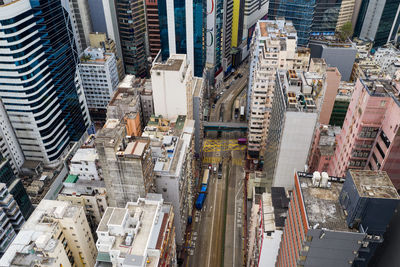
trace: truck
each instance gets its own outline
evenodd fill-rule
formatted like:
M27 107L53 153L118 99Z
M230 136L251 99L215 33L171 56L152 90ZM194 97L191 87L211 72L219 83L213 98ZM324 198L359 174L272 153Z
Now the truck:
M244 113L245 109L244 111L244 106L241 106L240 109L240 118L243 119L244 119L245 115L245 111Z
M222 177L222 165L221 161L218 165L218 179L221 179Z
M207 169L205 170L204 171L203 177L202 181L200 193L205 193L207 191L208 181L210 173L210 171L211 170Z
M238 113L239 113L240 106L240 102L239 99L236 99L234 105L234 110L235 114Z
M197 201L196 199L195 205L196 209L201 210L202 208L206 197L206 193L200 193L198 196Z

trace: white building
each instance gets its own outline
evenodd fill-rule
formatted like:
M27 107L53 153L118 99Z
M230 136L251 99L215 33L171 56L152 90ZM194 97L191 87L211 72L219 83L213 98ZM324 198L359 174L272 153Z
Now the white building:
M265 148L269 125L269 121L273 100L276 76L275 73L278 68L306 70L308 68L309 56L309 50L297 48L297 33L292 23L283 19L275 20L264 20L257 23L255 31L253 35L252 46L249 83L247 96L248 110L247 114L249 123L248 144L248 153L251 157L256 158L263 156Z
M94 48L88 47L81 56L79 67L81 77L87 103L89 109L106 109L108 104L109 103L114 92L117 88L119 81L115 55L111 53L105 53L103 48Z
M2 33L0 61L1 61L0 80L2 87L0 95L8 116L26 160L40 161L49 166L55 166L59 164L67 150L71 141L79 141L89 125L90 120L83 91L80 84L76 60L76 52L70 43L74 37L67 23L71 19L65 9L66 2L48 2L35 6L28 0L13 1L7 0L0 7L0 21L10 20L14 22L8 25L1 23L0 29ZM50 16L39 16L51 4L52 17L60 18L58 24L50 20ZM39 24L44 26L40 31L32 31L32 27ZM28 12L31 17L27 20ZM23 41L28 37L30 41Z
M393 63L398 62L400 59L400 51L394 47L392 46L388 46L390 47L381 47L377 49L374 55L374 59L376 63L380 66L383 71L387 71L388 67Z
M82 207L75 206L66 201L42 200L22 228L5 253L0 260L0 267L19 266L57 267L64 266L68 267L77 266L81 267L86 266L94 266L97 253L93 238L86 218Z
M124 208L120 208L108 207L97 229L98 238L96 245L98 252L97 262L98 266L127 267L156 266L176 266L175 237L173 222L174 219L172 206L164 203L161 195L157 194L148 194L146 198L140 198L135 202L128 202Z
M91 180L100 180L97 165L98 158L97 153L95 148L79 148L76 152L72 159L69 167L70 169L70 174L78 175L80 179Z
M16 174L20 171L20 167L24 164L24 155L21 148L10 121L2 101L0 98L0 152L3 157L9 160L11 166L15 174Z
M174 221L176 236L176 242L178 246L182 246L185 240L184 236L188 219L191 214L193 204L194 192L191 191L194 184L193 177L192 161L193 157L194 129L194 121L187 119L180 136L165 136L157 142L152 142L152 149L155 153L159 150L158 157L154 166L156 192L162 194L164 200L172 204L176 215ZM158 143L157 147L153 144Z
M174 120L180 115L186 115L189 109L188 106L192 101L191 89L193 76L191 69L184 54L171 54L170 58L164 63L154 63L151 72L151 79L153 90L154 110L156 116L162 115L165 119Z

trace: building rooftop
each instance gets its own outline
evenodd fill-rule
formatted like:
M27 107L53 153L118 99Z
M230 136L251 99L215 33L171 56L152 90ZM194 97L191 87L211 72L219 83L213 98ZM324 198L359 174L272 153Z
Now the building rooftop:
M341 129L339 126L323 125L322 125L320 129L319 149L321 154L325 156L332 155L334 154L336 143L336 136L340 134Z
M184 54L173 54L175 55L170 55L169 59L164 63L154 63L152 70L165 71L179 71L186 60L186 55Z
M399 107L400 105L400 89L391 84L391 80L380 79L376 79L368 80L370 79L365 79L360 81L362 82L362 83L369 94L369 95L377 97L391 97L395 102Z
M349 39L345 40L342 40L339 36L335 35L311 35L310 38L310 42L315 42L323 44L325 46L333 47L338 48L356 48L354 43Z
M107 208L99 225L97 231L99 238L96 243L99 253L110 253L110 251L115 251L117 256L124 259L122 264L132 266L157 266L159 256L155 253L149 253L149 250L155 250L160 249L160 237L162 239L165 229L165 224L168 218L171 207L163 203L161 195L149 194L146 199L141 198L136 202L131 202L127 203L125 208Z
M350 101L353 91L354 91L355 83L341 81L339 86L336 98L338 100L346 100Z
M334 230L348 232L358 232L357 229L350 229L347 224L345 215L339 201L339 197L345 178L329 177L327 187L317 187L313 185L313 174L310 174L302 172L297 172L297 177L298 177L307 217L310 228L326 228L330 230Z
M102 65L114 55L111 53L105 53L104 49L102 48L87 47L80 57L81 61L79 62L84 65L87 64L100 64Z
M83 195L89 195L102 194L105 192L103 191L99 192L98 190L99 188L106 189L105 182L101 180L91 180L79 179L79 177L76 177L76 179L66 179L63 184L64 186L62 190L61 189L60 194L69 195L74 195L78 196Z
M277 19L275 20L262 20L258 21L258 26L260 30L259 33L262 37L266 38L267 37L273 39L279 39L283 37L285 37L296 38L297 34L295 29L291 21L286 21L283 19Z
M376 198L400 199L400 197L386 172L380 171L358 170L349 170L349 173L353 180L358 192L361 197Z
M92 148L81 148L77 150L75 154L71 160L71 163L81 163L82 161L93 162L97 160L98 158L98 156L96 152L96 149Z
M324 80L322 75L318 73L314 72L304 72L292 70L278 70L277 73L279 80L279 87L282 92L282 96L284 100L287 111L315 112L316 112L317 108L318 100L322 95Z

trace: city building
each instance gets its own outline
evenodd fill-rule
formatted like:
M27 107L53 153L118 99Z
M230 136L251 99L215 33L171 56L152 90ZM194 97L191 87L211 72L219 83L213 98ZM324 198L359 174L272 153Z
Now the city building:
M374 47L379 47L394 40L399 29L400 19L398 15L400 7L399 6L400 0L373 0L371 1L362 1L358 14L356 25L355 24L354 36L358 37L361 39L369 40L374 42Z
M200 157L202 151L203 135L204 135L203 128L203 100L205 92L205 83L204 79L195 77L193 80L193 86L192 97L193 99L191 111L192 114L189 118L193 119L195 124L194 127L194 152L196 157Z
M384 73L381 68L371 57L366 57L368 58L357 60L354 64L350 80L352 82L356 82L358 78L359 79L375 79L382 78L384 77Z
M174 225L174 212L171 205L164 203L161 195L157 194L148 194L146 198L140 198L135 202L127 202L125 208L108 207L98 227L97 232L98 238L96 245L98 251L97 262L97 266L120 266L124 267L137 266L177 266Z
M131 136L140 136L145 123L143 116L141 103L140 94L143 90L143 85L146 84L146 79L136 78L132 75L126 75L122 82L119 83L117 91L114 94L107 108L107 119L114 119L121 120L125 122L127 126L127 134ZM146 111L152 107L147 106ZM152 103L147 103L148 105L152 105Z
M160 52L161 48L160 26L159 13L158 4L158 0L146 0L145 2L146 8L146 12L147 32L149 45L150 55L152 59L156 58L157 54Z
M356 2L356 0L342 0L341 2L339 14L337 19L336 28L336 32L340 31L340 30L345 23L353 21L352 20Z
M5 188L12 197L12 198L16 200L17 208L21 211L23 218L28 219L32 212L33 212L34 208L21 180L22 179L17 178L14 173L8 159L3 158L2 157L0 167L0 183L5 183ZM15 204L14 202L10 203L9 201L8 206ZM17 217L14 217L13 220L21 220ZM3 209L7 209L4 206Z
M276 266L295 266L299 265L310 266L367 266L369 258L373 253L375 246L383 241L382 234L386 231L386 227L394 212L395 205L399 203L399 196L385 172L373 171L358 171L350 170L347 175L346 179L329 176L326 172L310 174L302 172L296 172L294 176L295 189L291 197L288 214L285 225L279 250Z
M222 56L223 56L222 63L223 72L228 73L232 70L232 56L231 52L232 32L233 10L233 4L234 0L224 0L223 13L223 31L222 35L223 39L223 45Z
M151 146L153 154L157 153L154 167L156 192L162 195L164 200L172 204L174 208L175 216L174 222L176 237L176 242L178 249L182 247L185 241L185 237L186 227L189 219L192 215L192 210L194 202L195 192L195 186L193 162L194 134L194 120L186 120L181 123L177 123L173 129L170 128L174 135L165 134L162 138L152 138Z
M1 194L0 207L3 212L5 212L5 216L2 221L3 223L8 219L16 233L19 231L25 222L25 219L14 196L11 194L7 188L7 185L3 183L0 183L0 190ZM8 234L3 232L3 231L8 229L3 228L2 231L2 236L3 234L7 235ZM2 242L3 248L3 252L4 250L4 245L7 245L3 243Z
M319 117L319 124L328 124L331 116L340 83L341 77L340 73L336 67L327 67L325 61L317 58L312 58L310 64L309 68L309 72L315 72L325 77L324 83L326 88L324 94L322 102L321 109Z
M102 48L104 49L106 53L113 53L115 57L118 73L119 81L122 81L125 75L124 67L122 58L119 56L115 42L115 41L109 38L106 33L102 33L96 32L94 33L90 33L89 36L90 43L90 47L97 48Z
M78 176L82 179L87 180L100 180L102 176L99 176L98 169L98 156L95 148L79 148L76 152L72 158L69 166L70 174Z
M309 42L309 47L311 51L311 58L323 58L329 66L333 67L337 67L342 77L341 77L343 81L349 81L352 71L353 65L355 61L357 50L353 43L350 40L342 41L336 36L313 36Z
M246 266L250 267L259 266L275 266L277 256L283 230L285 220L287 213L289 200L286 196L285 189L281 187L271 187L271 193L253 194L249 232L249 240L247 250L248 254Z
M25 161L23 152L11 123L2 100L0 98L0 153L2 157L8 159L14 173L15 174L19 173L21 167Z
M8 215L5 210L1 207L0 206L0 211L1 225L0 230L1 228L0 243L0 257L2 256L16 236L16 231L13 226L21 226L17 224L16 223L14 219L14 225L13 225L11 220L8 216L13 217L9 215ZM13 199L12 195L11 197L4 183L0 183L0 193L1 199L4 199L10 201L11 203L15 203L15 199ZM20 214L18 208L19 207L15 208L17 216ZM23 217L20 223L22 225L25 221ZM1 200L0 205L3 204Z
M239 62L243 61L249 55L251 39L255 28L257 24L258 20L263 20L267 19L267 17L269 2L268 0L264 0L260 1L256 0L234 0L233 13L232 36L232 47L237 48L240 54L240 58ZM235 55L235 51L233 48L233 58Z
M109 206L123 207L128 201L136 201L139 197L143 197L148 193L154 191L154 167L151 156L150 141L148 138L133 138L127 136L125 124L118 120L114 119L109 119L101 130L97 133L95 145L98 156L102 174L105 182L107 193Z
M87 47L80 58L79 70L88 108L91 113L94 113L99 110L103 110L104 112L114 92L117 88L118 82L119 81L115 56L113 53L105 53L104 48L97 48Z
M70 12L71 22L74 31L75 39L77 46L78 54L81 54L89 45L89 35L92 31L92 24L89 7L88 1L72 0L68 0Z
M308 69L309 57L309 50L301 48L297 50L297 38L296 31L292 23L281 19L279 20L267 20L258 22L253 36L250 67L250 74L247 95L247 117L249 122L248 145L248 155L253 158L257 158L263 156L266 142L273 96L275 86L276 72L278 68L302 70Z
M361 169L382 170L387 172L396 188L400 188L400 182L398 174L400 170L400 166L398 163L399 139L399 122L400 114L399 89L388 82L384 80L358 80L355 86L341 132L336 139L337 144L334 157L329 167L329 173L338 176L343 177L348 169Z
M194 76L198 77L202 77L205 64L205 48L206 12L205 1L201 0L193 0L189 2L183 1L165 0L163 1L158 1L158 9L161 46L161 57L162 61L167 61L173 54L186 54L188 63ZM215 4L215 8L224 2L220 1ZM210 6L211 14L213 10ZM223 22L221 16L221 24Z
M386 47L379 47L375 52L373 57L375 62L380 66L382 70L386 72L387 71L389 66L393 63L400 61L400 52L396 47L390 45Z
M190 110L189 106L192 102L192 88L193 78L190 65L185 54L176 54L170 56L168 60L164 63L154 63L151 72L151 80L153 91L154 109L156 117L160 115L167 119L172 120L176 119L180 115L186 115Z
M362 40L356 37L355 36L352 40L356 47L357 51L356 59L358 60L367 58L370 54L373 44L373 42L365 40Z
M289 70L278 70L276 73L276 84L274 92L274 100L271 108L269 128L264 157L265 159L264 169L266 173L266 180L272 180L272 187L283 187L287 190L293 190L293 180L289 178L294 170L303 170L307 162L309 152L313 139L315 128L317 124L323 98L326 89L326 85L322 75L310 72L303 73L299 71Z
M108 207L107 202L107 198L105 184L103 180L87 180L76 175L68 175L67 179L63 183L63 187L57 197L57 200L62 201L68 201L74 205L83 207L84 211L93 235L95 236L97 227L99 224L101 219L104 214L106 208Z
M10 245L8 249L0 260L0 266L36 266L40 267L49 266L53 267L62 266L95 266L97 251L83 208L78 206L73 205L66 201L42 200Z
M268 14L268 18L274 20L280 18L284 18L287 20L292 22L295 29L297 33L297 44L300 46L307 47L311 34L313 23L313 19L315 11L316 4L316 0L309 1L305 0L296 1L294 2L290 0L270 0L269 3Z
M115 6L118 24L122 55L125 67L125 72L128 74L132 74L141 77L146 77L148 74L148 62L147 58L148 54L146 46L146 26L145 5L143 0L121 0L115 2Z
M337 94L334 103L329 122L329 125L337 126L342 127L352 95L355 84L353 83L345 82L341 82L337 91Z
M311 31L312 29L311 35L320 35L318 36L325 35L334 35L335 33L338 20L342 4L342 0L315 0L315 7Z
M317 171L322 172L327 172L331 161L334 155L336 146L336 135L340 135L341 128L337 126L325 125L320 125L315 131L311 150L308 159L308 171L311 172Z
M8 0L0 3L0 31L3 36L2 45L7 53L0 55L2 65L0 85L3 89L0 93L5 109L26 160L42 161L45 165L54 166L60 163L62 156L68 149L69 144L80 140L90 123L84 92L79 80L79 73L77 65L78 59L75 42L71 42L74 38L70 22L70 15L60 2L31 2L27 0L14 1ZM27 35L31 35L28 41L24 41ZM53 12L46 12L50 7ZM25 59L29 56L30 60Z
M146 125L152 115L154 115L154 109L153 92L152 87L151 80L147 79L142 85L142 89L138 92L140 92L140 96L141 106L142 111L143 125Z

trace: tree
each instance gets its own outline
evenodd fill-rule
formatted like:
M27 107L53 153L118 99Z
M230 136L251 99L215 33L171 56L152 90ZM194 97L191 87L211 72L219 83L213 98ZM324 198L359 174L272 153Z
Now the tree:
M342 41L346 41L349 37L351 37L353 33L352 25L353 24L349 21L342 25L339 31L339 36Z

